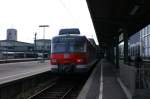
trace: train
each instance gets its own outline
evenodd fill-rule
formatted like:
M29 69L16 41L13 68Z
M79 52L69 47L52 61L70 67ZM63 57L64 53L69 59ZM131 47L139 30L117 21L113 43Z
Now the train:
M53 72L60 72L67 73L72 72L70 73L79 72L88 72L96 62L97 61L96 52L96 44L94 44L94 40L88 39L87 40L86 36L81 36L80 33L79 29L75 28L71 28L73 29L62 29L59 31L59 35L52 38L51 45L51 49L50 62L52 66L52 68L51 68Z

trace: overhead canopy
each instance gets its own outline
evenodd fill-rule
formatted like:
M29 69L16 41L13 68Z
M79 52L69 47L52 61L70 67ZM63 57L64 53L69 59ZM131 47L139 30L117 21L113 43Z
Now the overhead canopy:
M109 44L114 40L114 36L118 36L121 32L123 30L124 32L125 30L129 37L130 36L138 31L150 23L150 0L87 0L87 2L89 9L94 25L98 39L99 43L102 42L106 42L104 43Z

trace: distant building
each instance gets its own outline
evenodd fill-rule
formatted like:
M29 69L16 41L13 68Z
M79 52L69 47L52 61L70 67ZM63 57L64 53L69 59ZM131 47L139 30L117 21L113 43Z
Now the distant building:
M41 51L42 53L43 49L45 51L50 51L51 47L51 40L47 39L37 39L36 42L36 49L37 51Z
M35 57L34 54L34 44L33 44L22 42L11 40L0 40L0 59L11 58L30 58Z
M0 40L0 49L1 51L5 51L8 50L6 51L19 52L31 52L34 48L33 44L22 42L18 41L6 40Z
M0 59L13 58L33 58L37 57L38 54L40 54L44 53L46 59L47 58L48 58L50 53L51 47L51 40L45 39L40 39L36 40L36 44L34 41L34 44L23 42L12 40L0 40Z
M12 40L17 41L17 30L15 29L7 29L7 39L5 40Z
M36 42L34 42L35 49L37 54L41 54L44 53L44 57L49 57L51 50L51 40L49 39L37 39Z

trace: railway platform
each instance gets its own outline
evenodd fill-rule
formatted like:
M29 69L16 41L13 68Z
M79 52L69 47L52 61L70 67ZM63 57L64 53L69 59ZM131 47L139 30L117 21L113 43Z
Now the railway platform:
M46 72L50 71L51 69L49 62L50 61L47 61L43 63L41 63L36 61L32 61L30 62L26 62L12 63L4 64L0 64L0 85L13 81L21 79L35 75Z
M95 69L93 71L91 75L81 91L77 99L127 99L127 98L124 92L117 79L117 75L116 71L111 63L110 64L107 60L103 59L102 58L101 62L99 62Z
M27 99L29 96L42 89L52 80L56 78L56 77L52 75L50 71L51 71L51 64L50 66L49 61L42 62L38 61L31 61L29 62L24 62L14 63L0 64L0 99Z

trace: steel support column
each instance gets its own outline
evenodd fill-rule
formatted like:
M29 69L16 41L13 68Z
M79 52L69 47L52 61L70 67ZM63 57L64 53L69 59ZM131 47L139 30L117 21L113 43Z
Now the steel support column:
M124 32L124 64L127 64L128 60L128 36L127 32Z
M115 37L116 43L115 48L116 46L116 68L119 69L119 37L117 37L119 36Z

